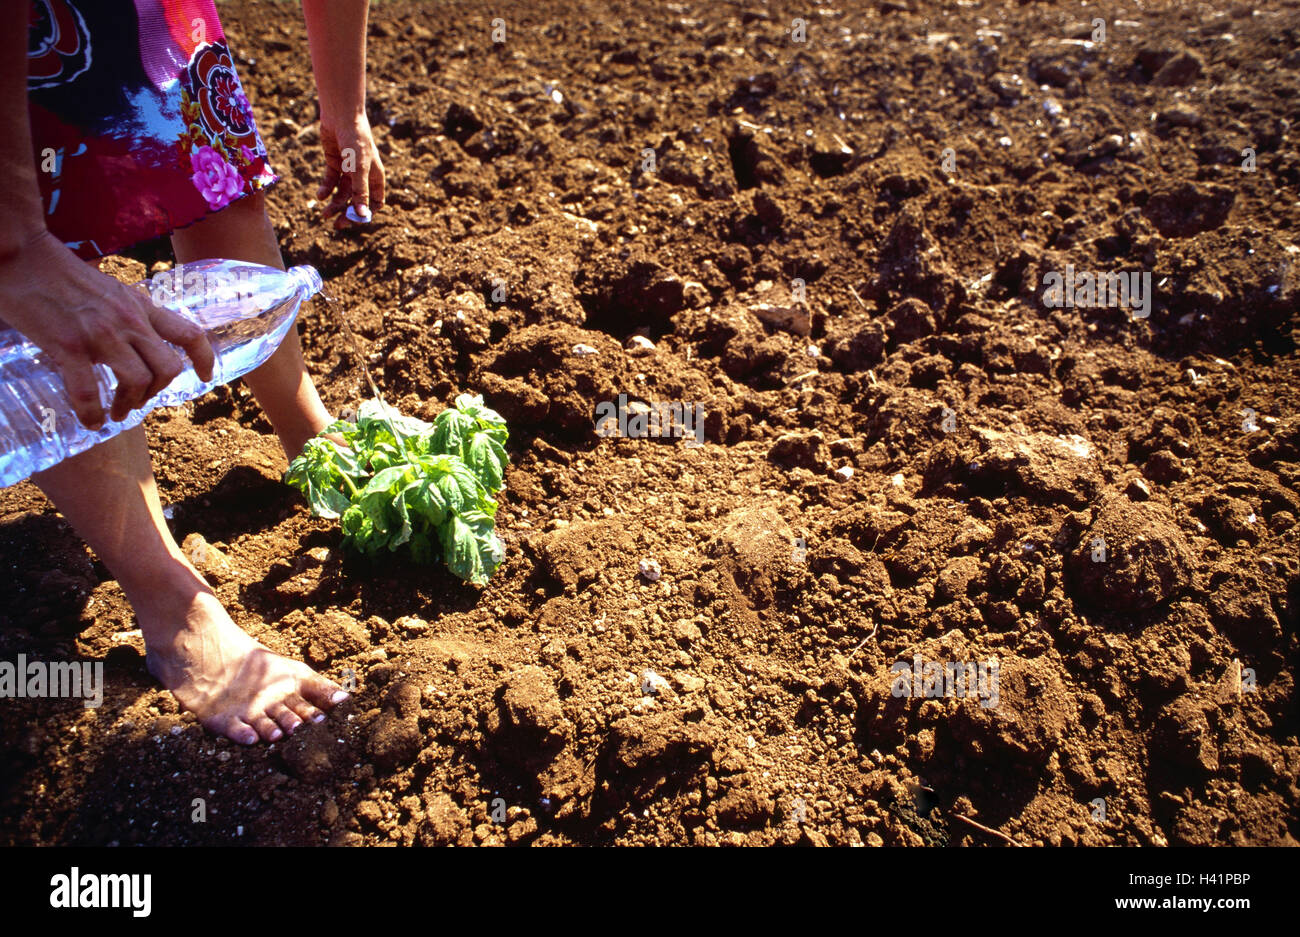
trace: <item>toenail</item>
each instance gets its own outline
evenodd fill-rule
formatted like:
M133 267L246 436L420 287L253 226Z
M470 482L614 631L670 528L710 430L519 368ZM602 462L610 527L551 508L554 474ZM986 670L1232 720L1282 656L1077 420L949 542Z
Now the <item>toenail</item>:
M270 735L270 740L275 741L279 740L283 734L279 728L274 729Z
M326 716L322 713L318 713L312 717L312 722L317 723L323 722Z
M349 694L345 691L339 690L334 693L331 698L331 703L336 704L340 703L348 699Z

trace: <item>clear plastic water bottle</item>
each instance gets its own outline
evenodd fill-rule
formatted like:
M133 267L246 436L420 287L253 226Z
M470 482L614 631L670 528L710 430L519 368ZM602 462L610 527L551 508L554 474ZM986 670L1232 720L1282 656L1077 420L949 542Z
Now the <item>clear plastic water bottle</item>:
M119 422L109 422L92 432L80 423L66 393L60 371L42 350L14 329L0 329L0 487L10 486L141 423L145 416L156 407L176 405L255 369L276 350L295 320L300 304L321 289L322 279L312 266L299 266L286 270L229 260L203 260L182 265L135 285L149 292L154 301L204 328L214 353L213 377L203 382L182 350L176 348L185 368L164 390ZM107 364L94 365L103 410L109 411L116 389L116 378Z

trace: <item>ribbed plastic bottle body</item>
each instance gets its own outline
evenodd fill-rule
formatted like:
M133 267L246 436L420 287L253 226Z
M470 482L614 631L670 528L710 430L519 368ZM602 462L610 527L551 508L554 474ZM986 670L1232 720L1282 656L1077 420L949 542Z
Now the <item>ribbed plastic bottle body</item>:
M178 404L249 372L269 358L292 326L301 303L320 289L321 281L314 268L303 266L285 270L227 260L203 260L184 265L136 285L149 291L156 302L197 323L207 334L215 356L213 380L202 382L184 353L177 349L185 367L162 392L118 422L109 422L94 432L85 428L76 417L66 393L61 374L44 352L13 329L0 329L0 487L9 486L139 424L153 408ZM101 401L107 412L116 391L116 378L106 365L95 366Z

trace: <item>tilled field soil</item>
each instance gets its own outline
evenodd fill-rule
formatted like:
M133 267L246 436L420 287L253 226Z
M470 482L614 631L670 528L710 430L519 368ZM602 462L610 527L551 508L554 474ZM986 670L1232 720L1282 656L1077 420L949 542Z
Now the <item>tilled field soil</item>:
M512 464L497 521L509 558L484 591L398 559L376 568L340 554L338 532L278 481L286 463L265 421L240 385L148 420L157 474L177 537L210 544L204 571L238 622L264 642L359 686L352 702L283 743L246 749L210 737L147 677L138 631L119 588L30 484L0 494L0 658L104 660L105 703L0 701L0 840L8 843L661 844L1294 844L1300 822L1295 677L1300 596L1300 379L1296 349L1300 4L845 1L832 4L535 2L526 4L381 4L372 9L370 111L390 175L390 204L366 230L334 233L310 203L322 163L298 5L232 2L221 11L281 181L269 199L287 262L317 265L388 400L428 419L463 391L481 392L510 421ZM329 306L315 301L300 322L311 368L331 408L361 401L360 364ZM704 405L704 440L597 437L593 415L618 398ZM1045 302L1045 282L1071 271L1150 273L1143 307ZM977 664L979 698L942 695L923 665ZM136 280L169 254L149 244L105 266ZM920 663L916 683L890 668Z

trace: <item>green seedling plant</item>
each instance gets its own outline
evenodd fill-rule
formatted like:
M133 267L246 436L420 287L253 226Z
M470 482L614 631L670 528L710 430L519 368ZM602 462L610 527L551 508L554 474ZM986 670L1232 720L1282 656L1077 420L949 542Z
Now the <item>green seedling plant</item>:
M461 395L431 423L398 414L376 398L360 405L356 422L335 421L315 436L289 465L284 481L302 491L316 517L339 519L344 545L370 557L405 547L416 562L432 563L439 554L453 574L475 584L484 585L503 559L504 547L494 530L497 492L502 488L508 459L504 447L509 435L504 420L477 396ZM342 437L344 446L331 437Z

